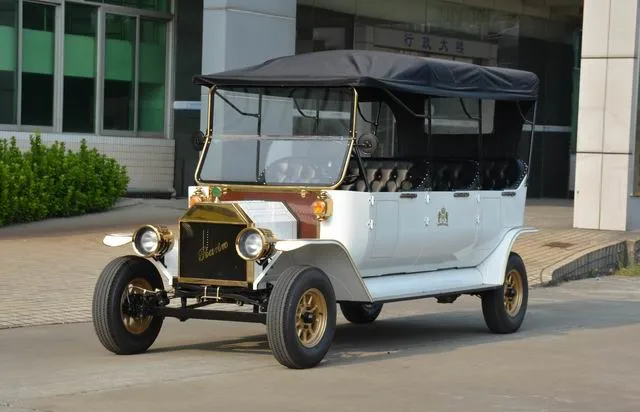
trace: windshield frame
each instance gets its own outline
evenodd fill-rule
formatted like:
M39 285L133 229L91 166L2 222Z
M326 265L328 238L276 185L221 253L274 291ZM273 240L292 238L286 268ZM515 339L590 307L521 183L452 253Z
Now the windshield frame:
M207 125L204 145L201 151L194 175L195 181L198 185L219 186L224 190L230 189L237 191L311 191L332 190L340 186L346 175L350 157L353 152L357 132L356 129L356 124L358 113L358 92L355 87L350 87L353 93L350 117L350 130L348 136L343 136L350 141L343 160L342 170L339 178L334 185L318 185L296 184L246 184L242 183L202 180L200 176L204 162L211 146L211 141L213 137L213 127L214 97L216 93L216 85L209 88L208 98ZM267 140L276 140L278 136L262 136L258 135L257 138L263 137ZM295 139L297 136L282 136L283 140ZM339 136L327 136L327 138L334 138Z

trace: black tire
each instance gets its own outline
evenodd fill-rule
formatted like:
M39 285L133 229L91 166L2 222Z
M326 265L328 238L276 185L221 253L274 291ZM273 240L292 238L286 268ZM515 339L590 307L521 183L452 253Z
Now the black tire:
M156 267L146 259L136 256L123 256L112 260L104 269L98 279L94 292L92 308L92 315L94 328L99 340L106 349L118 355L125 355L141 353L145 351L154 343L162 327L163 317L150 317L144 318L126 317L134 322L140 323L125 324L123 310L123 302L128 286L132 282L138 286L163 289L162 279Z
M509 257L505 273L505 281L503 287L487 292L482 295L482 310L486 324L491 332L501 334L513 333L517 331L523 322L527 310L528 300L528 283L526 269L521 257L516 253L512 252ZM518 289L513 297L514 301L519 303L513 304L513 301L508 302L509 311L504 303L510 299L506 296L511 294L509 289ZM519 282L519 287L514 288L510 288L509 283L509 275L513 276L513 282Z
M277 361L284 366L293 369L311 368L323 360L331 345L335 331L337 307L333 287L327 275L317 268L306 266L295 266L287 269L279 276L270 295L267 310L267 333L269 345ZM319 308L314 316L307 312L312 317L306 318L308 322L302 320L304 314L299 311L300 307L306 305L299 305L303 296L313 296L316 302L315 306ZM314 334L313 327L317 321L323 325L314 327L318 332ZM303 328L302 337L298 335L299 328ZM323 307L321 302L324 298L324 314L321 314ZM312 335L313 339L307 339L308 335Z
M382 303L368 303L346 302L341 302L340 305L341 311L343 315L349 322L357 324L363 324L370 323L376 320L381 312L383 305Z

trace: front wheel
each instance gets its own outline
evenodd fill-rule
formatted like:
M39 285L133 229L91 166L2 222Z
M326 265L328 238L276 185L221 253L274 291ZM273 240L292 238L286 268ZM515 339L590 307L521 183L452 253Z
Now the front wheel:
M325 273L315 267L301 266L294 266L284 271L278 278L269 298L267 313L267 335L269 344L275 358L284 366L294 369L301 369L313 367L322 361L331 346L335 330L336 320L336 304L335 295L331 282Z
M92 310L93 325L100 342L107 350L120 355L136 354L146 351L156 339L160 331L163 321L163 317L143 316L140 312L142 305L142 296L144 292L163 288L162 278L153 264L144 258L136 256L123 256L115 259L106 266L99 277L94 292Z
M505 278L503 287L487 292L482 295L482 308L485 321L489 329L494 333L498 333L503 334L516 332L520 327L524 319L528 303L528 284L527 275L524 263L519 255L512 252L509 257L505 273Z

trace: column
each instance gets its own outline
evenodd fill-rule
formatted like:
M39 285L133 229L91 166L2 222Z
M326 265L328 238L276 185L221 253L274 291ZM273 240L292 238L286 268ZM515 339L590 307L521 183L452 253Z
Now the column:
M266 60L277 57L295 54L296 19L296 0L204 0L203 7L202 73L213 73L261 63ZM205 130L207 118L206 104L208 97L206 88L202 88L201 130ZM216 120L223 120L219 117L224 115L222 105L216 103Z
M630 196L632 192L636 126L637 96L637 38L638 0L585 0L584 7L576 165L574 228L610 230L628 230L632 228L632 211L637 208L635 199Z

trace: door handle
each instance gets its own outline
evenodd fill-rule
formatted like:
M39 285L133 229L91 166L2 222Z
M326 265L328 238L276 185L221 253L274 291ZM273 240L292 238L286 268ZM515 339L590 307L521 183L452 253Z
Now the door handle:
M465 198L470 196L469 192L454 192L454 194L453 196L457 198L458 197L463 197Z
M410 198L412 199L417 198L417 194L415 193L402 193L400 196L400 198Z

